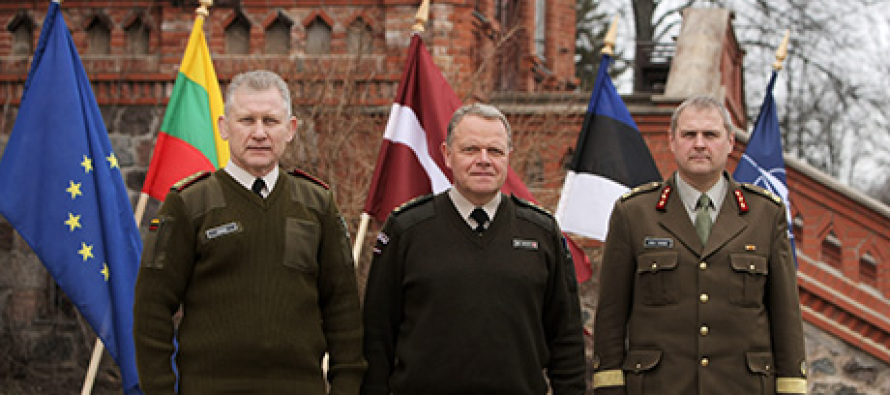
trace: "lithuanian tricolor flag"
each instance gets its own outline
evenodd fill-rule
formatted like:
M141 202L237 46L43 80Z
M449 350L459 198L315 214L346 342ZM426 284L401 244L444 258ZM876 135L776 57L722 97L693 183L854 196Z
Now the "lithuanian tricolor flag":
M161 126L142 191L159 200L163 200L172 185L181 179L201 170L212 171L226 165L229 155L228 144L220 138L217 124L217 120L223 112L223 100L203 31L204 16L199 13L196 18Z

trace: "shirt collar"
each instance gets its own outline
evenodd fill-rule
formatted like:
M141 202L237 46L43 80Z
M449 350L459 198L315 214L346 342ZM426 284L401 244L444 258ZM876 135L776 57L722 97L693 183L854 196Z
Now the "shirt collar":
M250 191L254 181L257 178L233 162L230 158L224 169L227 173L246 189ZM278 166L275 166L271 171L262 177L263 180L266 186L263 192L261 192L264 198L268 196L274 188L280 172Z
M690 184L688 183L677 173L675 176L675 181L681 200L689 213L694 213L697 208L697 202L701 193ZM713 212L716 213L720 211L728 186L728 182L725 176L721 175L717 182L706 192L710 199L714 208Z
M462 195L456 188L453 187L448 190L448 194L455 207L462 218L469 223L469 215L477 206L475 205ZM500 192L488 202L480 207L488 214L489 218L493 220L502 198L502 194Z

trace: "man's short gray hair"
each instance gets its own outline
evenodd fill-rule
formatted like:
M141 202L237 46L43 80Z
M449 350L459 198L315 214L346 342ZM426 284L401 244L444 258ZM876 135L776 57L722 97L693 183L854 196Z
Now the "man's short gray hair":
M225 101L225 111L227 114L230 110L230 104L233 100L233 96L236 91L242 88L247 88L256 91L263 91L273 88L277 89L283 99L288 117L292 116L292 105L290 92L287 83L276 73L266 70L255 70L241 73L235 76L227 87Z
M447 131L446 144L451 145L453 138L453 131L464 118L469 115L476 116L488 120L499 120L505 126L508 142L508 146L512 148L512 134L511 127L504 114L494 106L481 103L466 104L455 111L447 127Z
M677 107L674 111L671 118L669 131L672 137L677 130L679 117L682 112L688 108L694 108L699 110L710 109L715 109L720 115L728 135L734 134L736 129L731 120L730 114L724 104L715 97L707 95L699 95L688 98Z

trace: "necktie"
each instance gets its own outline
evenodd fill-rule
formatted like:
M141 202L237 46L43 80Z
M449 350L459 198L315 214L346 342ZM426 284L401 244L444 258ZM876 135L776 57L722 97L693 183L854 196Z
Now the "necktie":
M707 194L702 193L700 196L697 203L697 207L699 210L696 216L695 227L700 238L703 244L707 242L712 225L712 221L710 213L711 201Z
M260 178L256 178L251 187L251 190L255 193L262 198L263 197L261 193L265 186L265 182Z
M474 230L479 233L481 233L485 230L484 225L489 221L489 217L487 213L481 208L476 207L471 213L469 217L476 221L477 225Z

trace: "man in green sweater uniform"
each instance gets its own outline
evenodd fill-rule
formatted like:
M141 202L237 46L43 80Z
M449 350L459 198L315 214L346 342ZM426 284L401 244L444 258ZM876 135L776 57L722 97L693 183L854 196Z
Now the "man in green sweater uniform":
M290 91L280 76L264 70L236 75L227 90L225 114L219 121L220 136L229 142L231 159L224 169L213 173L200 173L176 184L150 225L135 291L134 328L138 370L143 391L150 394L206 394L227 393L250 394L357 394L365 368L361 351L362 335L359 301L348 236L331 192L324 184L301 172L291 174L279 170L279 159L296 132L296 118L291 115ZM325 377L321 359L328 352L330 364ZM181 308L182 316L177 330L173 318Z
M544 395L550 387L554 395L581 395L585 392L583 343L578 296L571 257L554 218L544 210L518 198L500 194L506 178L512 145L508 121L494 106L475 104L459 108L449 122L447 142L441 147L445 162L453 173L454 187L446 192L409 202L392 213L377 238L364 304L365 347L368 369L361 391L364 395L451 394Z

